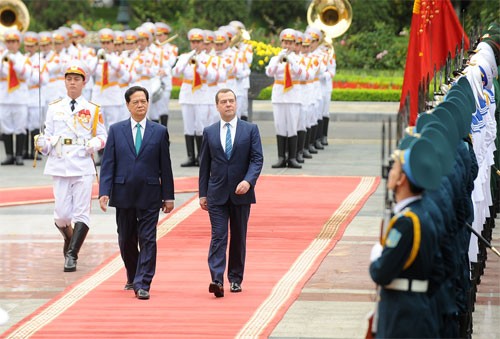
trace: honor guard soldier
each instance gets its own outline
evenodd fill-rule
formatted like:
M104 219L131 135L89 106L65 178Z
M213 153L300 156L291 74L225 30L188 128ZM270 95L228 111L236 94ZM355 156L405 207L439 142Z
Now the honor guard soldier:
M203 128L208 123L209 114L204 96L202 91L203 81L213 82L216 77L215 69L207 68L207 55L203 50L204 33L202 29L194 28L189 30L187 35L190 42L191 52L180 55L178 61L172 71L174 77L182 77L182 83L179 95L179 102L181 106L184 128L184 132L188 159L180 165L183 167L189 167L198 166L198 160L195 154L195 140L198 147L198 153L201 147Z
M375 321L377 338L401 338L418 337L435 338L439 336L438 325L429 289L429 282L436 270L442 269L437 230L422 200L422 194L427 189L435 190L439 187L442 175L438 155L429 139L421 138L413 141L406 150L397 150L393 156L394 162L387 179L387 188L395 193L394 215L382 231L381 241L374 246L370 258L372 262L369 269L372 280L380 286L380 292Z
M248 120L248 93L250 86L251 65L253 60L253 50L250 44L246 43L246 40L251 38L242 22L235 20L229 23L229 25L237 29L237 36L239 41L234 44L234 48L238 50L238 57L242 67L241 74L237 79L238 91L237 95L238 107L238 116L243 120Z
M323 119L323 110L324 104L321 84L319 79L326 70L325 64L323 62L324 55L321 51L319 47L323 37L323 33L317 27L309 27L305 30L312 38L310 45L310 54L315 60L314 62L318 64L317 72L312 83L313 91L316 95L313 109L312 111L314 115L313 119L313 123L310 128L309 133L310 135L305 137L310 141L309 147L309 151L312 155L318 153L318 150L324 149L323 145L316 142L319 128L318 122Z
M157 53L157 57L159 64L159 70L158 77L155 78L156 86L152 95L152 109L158 113L160 122L162 125L167 126L168 124L170 95L172 90L172 68L177 60L178 50L176 46L169 43L168 40L168 36L171 30L170 26L162 22L155 23L156 29L155 38L156 36ZM160 86L158 89L158 83Z
M155 58L155 54L151 51L150 47L153 42L153 36L150 30L142 26L136 29L137 37L137 53L134 53L134 59L131 66L131 70L137 75L133 85L144 87L150 93L152 93L151 88L151 81L158 73L159 69L158 62ZM151 115L151 108L149 106L148 117L155 120Z
M37 147L43 154L48 156L44 171L44 175L51 175L53 179L55 201L54 216L55 225L62 234L64 241L63 249L65 258L64 271L69 272L75 271L79 252L89 230L92 186L96 175L96 169L93 160L93 154L104 147L107 135L99 106L88 101L81 95L87 74L85 67L81 62L73 61L65 71L65 81L67 89L67 95L63 98L51 103L48 108L44 133L37 138L36 143Z
M301 105L301 96L299 92L298 81L301 70L298 57L293 51L295 44L296 33L294 29L287 28L280 33L280 38L282 50L277 56L272 57L266 68L266 74L270 77L274 77L275 80L272 91L272 100L274 121L277 139L278 157L278 162L272 165L272 168L281 168L286 167L299 169L303 167L296 161L297 147L297 129L300 115ZM285 150L288 145L288 160L285 156Z
M97 53L97 57L94 58L91 68L95 81L92 93L93 100L100 105L106 128L108 130L110 125L126 118L125 115L124 105L121 100L116 99L121 97L122 91L119 84L121 78L128 79L129 73L126 67L122 62L121 58L114 52L114 32L108 28L104 28L98 32L101 48Z
M32 69L31 75L28 81L28 94L27 101L28 107L27 130L28 139L25 145L25 150L24 159L34 159L35 152L34 141L34 136L40 134L40 127L45 119L43 115L46 110L46 102L45 91L42 91L42 87L45 87L48 83L49 77L45 61L41 56L39 50L39 35L34 32L26 32L24 35L24 48Z
M61 31L54 31L52 35L54 51L46 60L50 79L47 88L47 99L49 103L65 96L66 92L64 78L64 70L67 66L71 58L69 55L64 52L64 44L67 36Z
M31 67L27 59L19 50L21 46L21 33L17 30L9 29L2 35L6 45L6 50L2 53L0 63L0 121L6 155L6 159L0 165L23 165L23 148L26 138L26 134L28 111L28 107L26 103L26 99L28 95L27 81L31 75ZM14 135L15 137L15 150L14 147Z

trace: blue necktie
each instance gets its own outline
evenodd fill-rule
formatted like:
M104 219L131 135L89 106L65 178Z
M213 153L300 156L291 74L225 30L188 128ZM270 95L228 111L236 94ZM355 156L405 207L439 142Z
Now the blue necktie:
M141 125L138 123L137 122L136 129L136 135L135 142L136 154L138 154L141 147L142 142Z
M232 150L232 144L230 127L230 123L226 123L225 125L227 129L226 136L225 153L228 160L229 160Z

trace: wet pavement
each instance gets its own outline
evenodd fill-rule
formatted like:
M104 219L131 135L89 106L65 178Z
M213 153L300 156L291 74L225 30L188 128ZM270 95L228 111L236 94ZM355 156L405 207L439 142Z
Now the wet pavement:
M0 327L0 334L68 287L93 271L99 265L118 255L114 210L103 213L95 200L92 207L91 230L80 253L77 272L63 274L62 238L53 224L53 204L40 204L0 208L0 307L9 312L10 319L6 325ZM375 287L368 275L369 255L373 243L377 240L382 212L384 191L383 182L347 228L342 238L324 260L319 268L306 284L300 295L271 334L271 338L363 338L366 330L366 315L374 306ZM295 175L338 175L379 176L381 161L381 119L394 118L397 107L397 103L331 103L332 121L329 130L329 145L312 159L306 161L302 169L272 169L271 165L276 159L276 144L269 102L254 102L253 121L259 125L264 149L264 174ZM500 338L500 259L490 253L485 272L479 289L474 318L474 338ZM34 169L27 160L24 166L0 166L0 188L51 185L51 178L42 175L44 160ZM177 101L171 104L172 112L169 124L174 177L197 176L198 168L181 168L179 164L185 160L185 147ZM177 208L195 193L183 193L176 196ZM493 245L500 248L500 231L498 226L493 233ZM0 158L4 157L4 146L0 144Z

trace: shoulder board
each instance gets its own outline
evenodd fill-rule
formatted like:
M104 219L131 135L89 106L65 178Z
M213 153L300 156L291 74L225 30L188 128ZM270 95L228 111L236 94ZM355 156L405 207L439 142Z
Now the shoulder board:
M89 103L95 106L100 107L100 105L91 101L88 101Z
M57 99L49 103L49 105L51 105L59 102L63 99L62 98L58 98L60 99Z

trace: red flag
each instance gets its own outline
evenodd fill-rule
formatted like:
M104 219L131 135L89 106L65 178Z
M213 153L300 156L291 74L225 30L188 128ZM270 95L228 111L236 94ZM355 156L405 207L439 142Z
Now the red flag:
M426 80L427 76L432 77L434 68L440 69L445 63L449 52L452 58L456 56L456 49L461 47L462 38L464 41L464 49L468 49L469 41L457 17L450 0L414 0L413 12L404 78L403 87L400 102L400 112L402 111L407 97L409 94L410 110L410 119L409 124L414 126L418 111L418 90L420 85Z
M109 66L107 61L105 61L103 62L102 71L102 76L101 91L102 91L108 87L109 87Z
M8 93L10 93L19 88L20 84L20 82L14 69L13 62L11 61L9 61L9 68L7 78L8 89Z
M195 64L194 67L193 73L192 92L194 93L197 89L201 88L202 84L202 80L200 75L197 70L197 64Z

